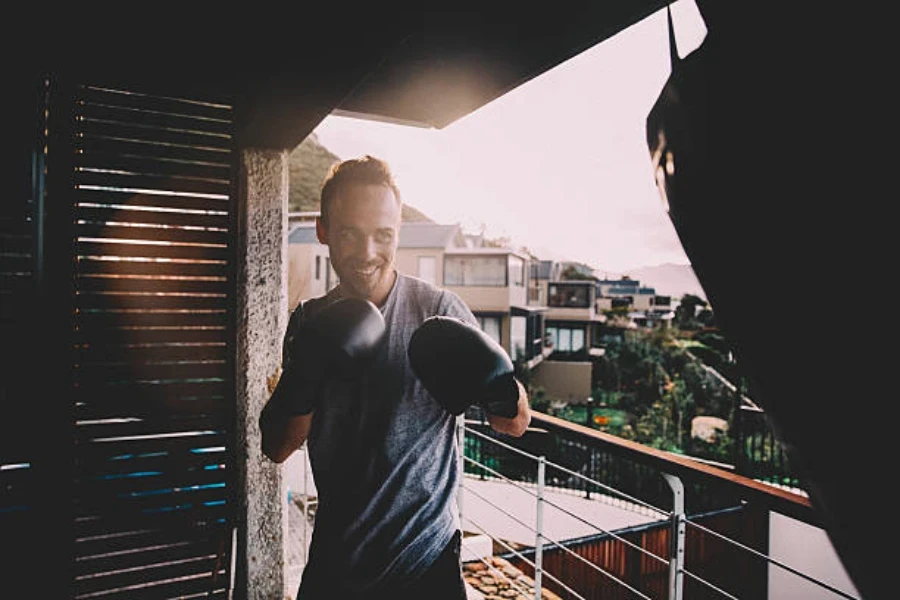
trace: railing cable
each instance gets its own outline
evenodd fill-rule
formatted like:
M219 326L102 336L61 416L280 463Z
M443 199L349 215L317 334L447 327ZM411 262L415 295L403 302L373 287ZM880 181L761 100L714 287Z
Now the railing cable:
M686 523L735 546L736 546L754 555L791 573L849 600L857 600L857 598L814 578L800 571L764 554L752 548L719 533L689 519L686 519ZM684 573L689 573L685 569Z
M594 570L605 575L643 598L650 600L650 598L628 584L611 573L586 559L552 538L545 536L541 536L545 539L550 542L555 546L579 560ZM482 499L485 503L489 504L527 529L531 530L532 528L490 500L486 498L472 488L466 487L467 491ZM549 577L549 574L545 572Z

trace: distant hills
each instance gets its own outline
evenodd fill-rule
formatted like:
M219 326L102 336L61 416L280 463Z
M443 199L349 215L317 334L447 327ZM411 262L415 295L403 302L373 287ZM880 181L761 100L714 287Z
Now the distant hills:
M330 168L342 159L318 141L317 136L313 133L294 149L289 156L289 174L290 180L289 203L289 211L319 211L321 185ZM661 265L641 267L619 273L594 271L600 277L616 278L626 275L640 281L642 285L654 288L657 294L671 296L677 299L688 293L706 299L706 296L690 265L667 263ZM417 221L434 222L428 216L412 206L404 204L402 217L404 221Z
M679 299L686 294L691 294L707 300L706 295L691 266L687 264L666 263L661 265L640 267L617 273L599 271L595 272L599 277L605 276L613 279L626 275L633 279L640 281L641 285L654 288L657 295L666 295Z
M316 212L320 210L320 194L323 181L331 167L342 159L320 143L315 134L311 134L290 153L289 160L289 212ZM405 221L433 221L414 207L404 204L401 218Z

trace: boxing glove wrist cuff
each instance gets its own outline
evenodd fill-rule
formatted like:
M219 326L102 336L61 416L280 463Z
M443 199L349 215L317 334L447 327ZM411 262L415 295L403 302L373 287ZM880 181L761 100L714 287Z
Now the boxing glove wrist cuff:
M507 418L514 418L518 413L519 388L512 374L509 374L495 378L487 387L485 397L481 403L483 409L490 414Z

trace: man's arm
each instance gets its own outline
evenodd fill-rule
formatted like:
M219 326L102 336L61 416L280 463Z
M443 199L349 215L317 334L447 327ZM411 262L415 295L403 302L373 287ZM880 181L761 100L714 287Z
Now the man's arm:
M531 414L527 392L521 382L515 380L519 390L519 395L517 405L517 413L513 418L508 418L492 414L485 411L488 422L495 431L517 437L523 436L529 425L531 420Z
M272 400L264 407L260 419L260 426L262 434L262 451L269 459L277 463L283 462L306 441L310 431L313 414L297 415L283 415L279 417L274 410L268 410Z

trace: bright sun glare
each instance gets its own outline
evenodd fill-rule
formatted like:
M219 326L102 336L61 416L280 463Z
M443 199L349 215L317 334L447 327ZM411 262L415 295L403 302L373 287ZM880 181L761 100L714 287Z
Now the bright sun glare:
M314 130L320 142L342 159L371 153L391 163L406 202L439 223L459 223L469 232L484 228L487 235L510 237L514 245L527 247L541 258L579 261L605 272L623 272L630 268L668 263L689 264L655 187L645 137L645 119L670 73L666 15L664 9L440 130L429 129L330 115ZM706 29L693 0L680 0L671 6L680 55L685 55L701 43Z

